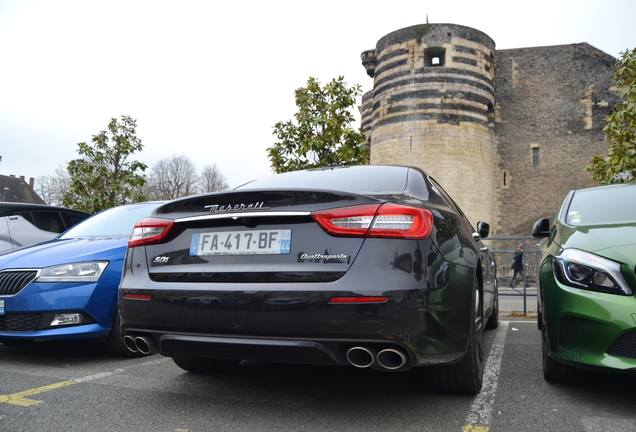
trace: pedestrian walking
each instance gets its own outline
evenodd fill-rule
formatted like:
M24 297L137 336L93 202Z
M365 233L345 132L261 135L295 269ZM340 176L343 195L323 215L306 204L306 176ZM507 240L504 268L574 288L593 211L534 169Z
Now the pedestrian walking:
M511 267L513 274L508 284L509 287L513 287L518 274L521 275L523 281L524 274L523 259L523 245L520 245L516 250L513 259L513 263Z

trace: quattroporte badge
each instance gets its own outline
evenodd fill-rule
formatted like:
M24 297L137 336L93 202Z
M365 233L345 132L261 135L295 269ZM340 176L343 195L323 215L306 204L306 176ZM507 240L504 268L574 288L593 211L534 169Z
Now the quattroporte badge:
M343 259L347 259L349 255L343 254L308 254L304 253L300 255L300 260L326 260Z

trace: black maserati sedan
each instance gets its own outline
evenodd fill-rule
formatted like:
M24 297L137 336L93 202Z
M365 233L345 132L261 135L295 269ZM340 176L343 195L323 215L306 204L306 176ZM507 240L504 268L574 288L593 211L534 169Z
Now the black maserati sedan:
M489 224L479 222L475 231L460 209L436 181L415 167L369 165L313 169L279 174L251 182L233 190L193 196L166 203L137 224L130 239L119 294L122 332L129 350L170 356L179 367L193 373L216 374L232 371L243 360L344 366L403 372L419 367L430 390L473 395L481 390L483 378L483 331L497 326L498 312L496 264L480 239L488 236Z

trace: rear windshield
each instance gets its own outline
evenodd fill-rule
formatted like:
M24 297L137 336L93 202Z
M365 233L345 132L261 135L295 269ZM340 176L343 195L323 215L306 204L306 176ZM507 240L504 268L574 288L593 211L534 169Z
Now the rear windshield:
M290 172L263 178L238 187L237 189L249 189L256 188L271 189L286 189L290 188L336 190L354 192L401 192L405 190L407 182L408 168L393 166L366 166L360 167L353 166L349 167L339 167Z
M566 223L573 225L607 225L631 223L636 223L636 184L631 185L625 185L579 190L575 192L568 208L566 216Z

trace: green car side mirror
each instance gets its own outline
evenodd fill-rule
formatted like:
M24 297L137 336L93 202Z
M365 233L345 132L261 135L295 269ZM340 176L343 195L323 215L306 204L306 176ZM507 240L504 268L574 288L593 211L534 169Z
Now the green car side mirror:
M550 233L550 226L548 218L544 218L537 221L534 225L533 229L532 236L536 238L545 238L549 237Z

